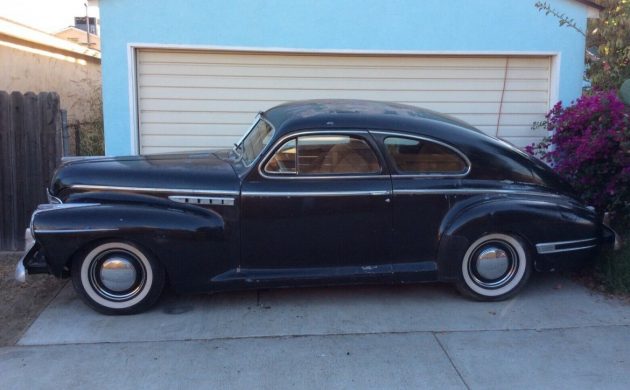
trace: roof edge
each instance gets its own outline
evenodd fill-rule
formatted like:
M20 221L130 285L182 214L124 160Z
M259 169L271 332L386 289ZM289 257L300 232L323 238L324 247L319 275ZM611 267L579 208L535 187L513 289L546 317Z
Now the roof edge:
M87 57L101 59L101 55L99 51L91 49L85 47L60 38L37 29L0 16L0 34L12 37L20 40L34 43L40 45L49 47Z
M591 7L597 10L598 11L602 11L605 7L591 0L573 0L575 1L583 4L589 7Z

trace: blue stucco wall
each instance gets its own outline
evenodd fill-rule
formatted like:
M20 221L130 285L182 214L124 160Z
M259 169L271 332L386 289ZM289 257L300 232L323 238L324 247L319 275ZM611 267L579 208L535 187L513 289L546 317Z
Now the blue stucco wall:
M119 155L134 153L131 148L127 43L172 44L323 49L478 52L557 52L561 53L559 96L565 103L579 96L582 85L584 38L574 30L559 26L556 19L539 12L534 7L535 0L250 0L100 0L106 154ZM554 7L574 19L581 28L586 26L587 8L572 0L548 0Z

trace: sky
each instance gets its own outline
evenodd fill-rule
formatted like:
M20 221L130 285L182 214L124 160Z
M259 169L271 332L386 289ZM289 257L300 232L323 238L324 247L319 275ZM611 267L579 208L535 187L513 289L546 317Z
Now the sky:
M46 32L53 33L74 24L74 16L85 16L85 4L88 0L0 0L0 16L35 28ZM89 17L98 17L98 7L89 6Z

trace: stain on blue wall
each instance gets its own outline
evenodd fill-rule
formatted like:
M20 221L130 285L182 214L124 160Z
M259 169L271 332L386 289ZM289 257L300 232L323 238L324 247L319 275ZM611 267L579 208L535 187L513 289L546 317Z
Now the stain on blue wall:
M111 155L132 154L129 102L128 43L199 45L305 49L467 52L556 52L560 54L559 81L559 98L567 103L581 93L584 50L584 37L569 28L559 27L556 19L536 10L533 0L268 0L190 0L184 1L162 0L104 0L100 2L106 154ZM574 19L581 28L586 27L587 7L573 0L550 0L551 5Z

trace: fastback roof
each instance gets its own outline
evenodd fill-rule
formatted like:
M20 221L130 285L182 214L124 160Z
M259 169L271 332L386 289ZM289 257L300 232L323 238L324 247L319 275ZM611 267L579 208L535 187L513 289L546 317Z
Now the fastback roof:
M376 124L383 124L392 129L418 130L429 122L435 121L480 132L478 130L466 123L453 117L425 109L403 104L363 100L325 99L327 100L313 100L297 101L283 104L270 109L263 114L277 129L281 133L293 130L299 126L345 127L349 125L353 127L364 125L368 128L372 128Z

